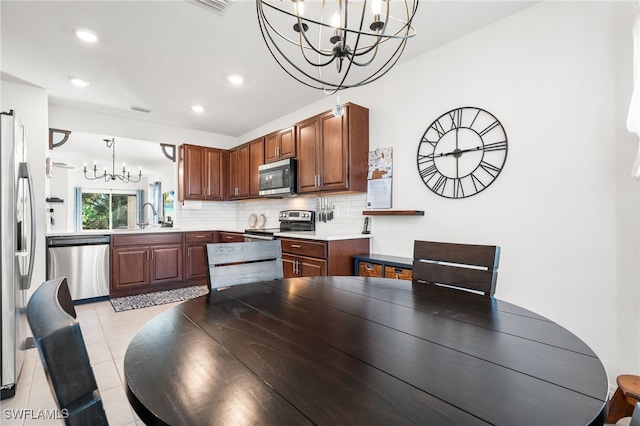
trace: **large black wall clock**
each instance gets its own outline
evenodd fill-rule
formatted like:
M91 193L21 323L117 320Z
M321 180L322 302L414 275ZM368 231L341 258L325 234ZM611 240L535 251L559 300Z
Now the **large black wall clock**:
M436 194L448 198L465 198L476 194L487 188L499 175L505 163L508 149L507 135L499 120L489 112L477 107L462 107L450 111L437 118L426 130L419 144L417 156L417 164L420 176L427 187Z

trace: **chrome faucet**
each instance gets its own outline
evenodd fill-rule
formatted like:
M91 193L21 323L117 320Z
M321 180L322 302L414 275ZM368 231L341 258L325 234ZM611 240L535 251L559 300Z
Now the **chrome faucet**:
M151 207L152 209L153 214L154 218L158 214L155 208L152 203L148 202L147 202L143 204L142 208L143 214L143 218L144 216L144 209L147 205ZM137 224L143 229L150 223L148 222L141 222Z

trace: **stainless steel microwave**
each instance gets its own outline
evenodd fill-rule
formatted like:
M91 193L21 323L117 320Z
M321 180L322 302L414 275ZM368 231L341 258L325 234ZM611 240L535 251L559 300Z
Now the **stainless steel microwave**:
M283 197L296 195L297 183L296 179L297 163L295 158L291 158L259 166L259 195L269 197Z

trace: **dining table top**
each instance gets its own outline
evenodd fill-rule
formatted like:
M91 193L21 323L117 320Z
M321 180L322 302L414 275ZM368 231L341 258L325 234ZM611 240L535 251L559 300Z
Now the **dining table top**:
M608 379L600 359L582 340L558 324L531 311L505 301L433 285L393 279L337 276L293 278L235 286L181 303L160 314L140 329L129 344L124 361L125 387L131 405L145 424L192 425L291 425L295 424L346 425L478 425L603 425L608 395Z

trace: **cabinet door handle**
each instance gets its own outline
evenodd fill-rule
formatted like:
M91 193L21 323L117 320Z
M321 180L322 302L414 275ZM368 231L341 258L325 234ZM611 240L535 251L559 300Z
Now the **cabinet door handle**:
M204 238L206 237L202 235L199 235L195 236L195 238Z
M275 156L278 157L279 155L279 148L277 145L275 148Z
M291 247L294 248L298 249L302 247L301 246L296 244L292 244Z

